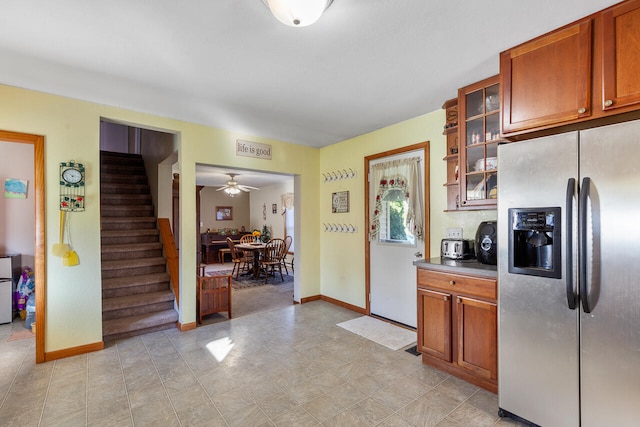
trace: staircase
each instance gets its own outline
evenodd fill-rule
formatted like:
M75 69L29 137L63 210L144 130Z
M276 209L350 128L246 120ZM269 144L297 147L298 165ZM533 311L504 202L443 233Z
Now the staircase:
M164 257L144 164L140 155L101 151L101 252L103 341L109 341L175 327L179 316L174 307L174 295L170 287L170 279L166 269L166 261Z

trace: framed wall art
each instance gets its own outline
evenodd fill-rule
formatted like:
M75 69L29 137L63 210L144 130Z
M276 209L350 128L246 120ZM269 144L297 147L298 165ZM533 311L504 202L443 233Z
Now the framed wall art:
M336 192L332 193L332 213L349 213L349 191L343 191L341 192Z
M216 206L216 221L232 220L233 218L233 208L230 206Z

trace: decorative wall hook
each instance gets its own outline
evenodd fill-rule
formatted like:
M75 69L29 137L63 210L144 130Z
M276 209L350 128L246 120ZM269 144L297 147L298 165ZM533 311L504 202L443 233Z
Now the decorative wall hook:
M351 224L340 224L326 223L322 223L325 232L349 233L356 233L357 231L357 227Z
M348 179L356 177L356 173L353 169L349 168L348 171L346 169L335 171L331 171L326 173L322 173L323 178L324 182L330 182L340 180Z

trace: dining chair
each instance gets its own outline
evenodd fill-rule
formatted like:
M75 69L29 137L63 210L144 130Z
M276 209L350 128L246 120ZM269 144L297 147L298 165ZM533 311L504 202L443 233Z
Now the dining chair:
M286 236L284 240L285 242L285 248L284 253L282 257L282 264L285 268L285 271L288 276L288 273L289 275L287 266L286 257L289 252L290 247L293 241L292 236ZM292 271L293 273L293 262L291 262Z
M260 261L261 267L265 273L265 283L266 285L269 275L269 269L275 278L275 268L278 267L282 282L284 279L282 273L282 258L286 248L286 242L282 239L274 238L267 243L263 252L263 256Z
M253 261L254 253L250 251L243 251L243 254L245 262L245 267L249 269L252 265ZM240 239L240 244L249 244L254 242L254 238L252 234L244 234Z
M236 273L236 280L238 280L240 269L244 269L246 265L245 256L244 252L237 250L233 241L230 237L227 237L226 240L231 253L233 265L232 274Z
M202 324L202 317L207 315L226 311L230 320L232 317L232 275L224 275L222 276L199 276L197 279L198 286L196 303L197 307L198 323Z

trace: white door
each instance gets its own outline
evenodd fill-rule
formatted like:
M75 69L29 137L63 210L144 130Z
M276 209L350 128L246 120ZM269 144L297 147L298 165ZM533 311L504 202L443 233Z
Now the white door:
M405 199L398 193L396 198L394 194L387 194L386 200L382 202L383 213L380 226L380 236L374 240L370 240L370 314L413 327L417 327L416 268L412 263L416 258L416 252L421 259L424 252L424 241L414 237L404 229L406 234L399 230L397 218L402 216L402 204L406 205ZM424 150L418 150L376 159L369 162L369 176L373 177L371 171L374 164L404 158L419 157L421 203L423 207L425 198L424 185ZM370 206L374 206L378 191L378 185L370 178L369 187Z

